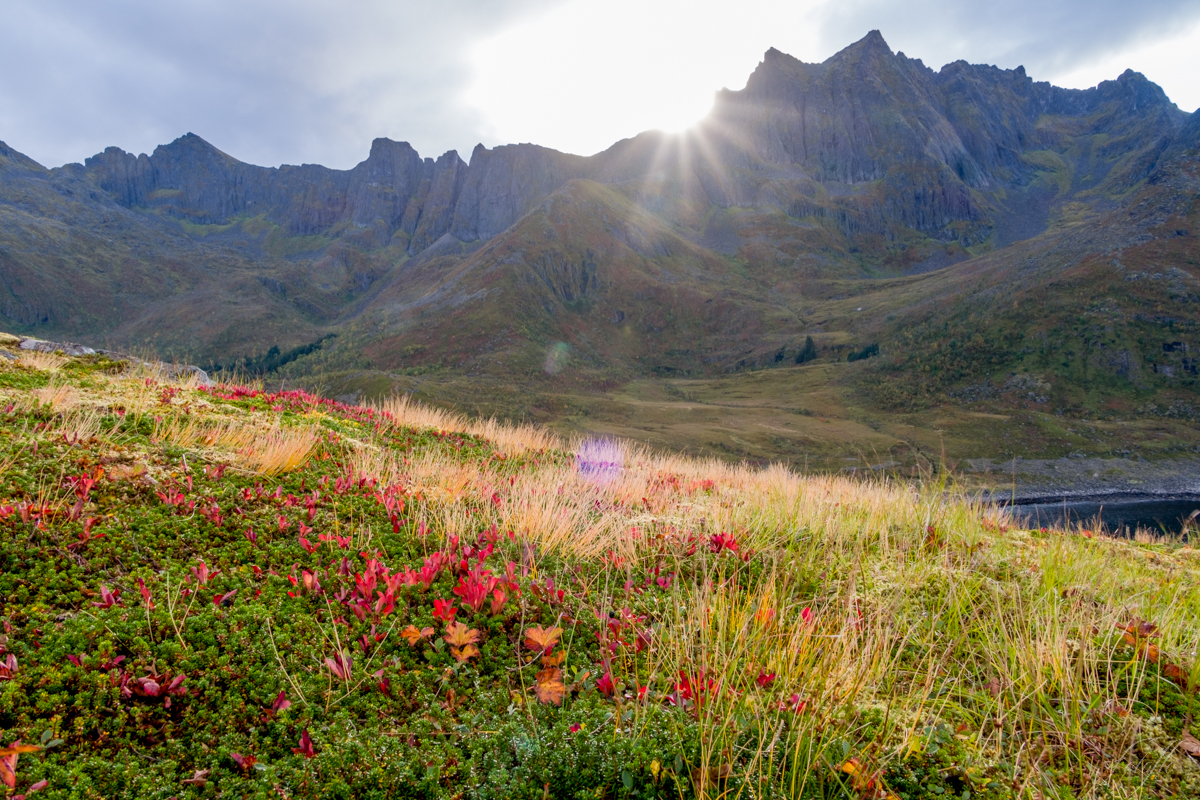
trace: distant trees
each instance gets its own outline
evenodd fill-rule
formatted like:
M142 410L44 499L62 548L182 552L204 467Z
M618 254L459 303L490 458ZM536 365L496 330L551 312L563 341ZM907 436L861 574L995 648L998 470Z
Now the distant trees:
M206 371L211 372L239 369L252 376L260 376L272 373L295 360L321 349L326 341L336 337L336 334L328 334L315 341L282 353L277 344L270 347L266 353L261 356L239 359L226 363L214 362L205 366Z
M858 351L853 351L847 355L847 361L851 362L868 358L879 354L879 347L876 342L865 347Z
M815 359L818 355L816 346L811 336L806 336L805 344L796 356L795 361L796 364L802 364Z

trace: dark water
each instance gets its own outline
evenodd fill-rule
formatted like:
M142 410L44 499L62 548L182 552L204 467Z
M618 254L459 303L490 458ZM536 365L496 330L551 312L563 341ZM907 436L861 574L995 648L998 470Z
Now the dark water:
M1041 501L1011 505L1009 509L1015 519L1032 528L1093 527L1098 516L1105 531L1118 534L1140 528L1160 533L1180 533L1188 516L1200 508L1200 497L1149 497L1121 498L1067 499L1056 502Z

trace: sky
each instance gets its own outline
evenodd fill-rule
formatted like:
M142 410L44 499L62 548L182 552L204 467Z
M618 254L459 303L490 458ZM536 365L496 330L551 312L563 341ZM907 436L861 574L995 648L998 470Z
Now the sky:
M958 59L1010 68L1023 65L1031 78L1083 89L1133 68L1158 83L1185 112L1200 108L1200 0L738 0L250 0L0 0L0 139L48 167L81 160L112 145L139 154L192 131L242 161L264 165L319 163L344 170L364 159L375 136L408 141L425 157L456 149L467 160L473 147L529 141L585 156L647 129L682 130L705 116L720 88L738 89L772 46L807 62L819 62L877 28L892 48L935 68Z

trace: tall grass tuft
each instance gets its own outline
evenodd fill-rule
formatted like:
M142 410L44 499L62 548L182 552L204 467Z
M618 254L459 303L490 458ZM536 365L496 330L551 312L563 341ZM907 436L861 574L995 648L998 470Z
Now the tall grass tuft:
M232 451L250 470L263 475L274 475L298 469L306 463L318 441L317 433L311 427L287 427L276 424L263 428L252 420L233 418L222 421L207 420L198 416L183 417L172 416L162 418L156 423L153 435L156 440L165 440L181 447Z
M67 356L57 353L48 353L32 350L22 350L19 354L17 363L29 368L47 372L56 372L70 360Z
M374 406L398 426L462 432L489 440L501 451L510 455L518 455L527 452L539 452L561 447L561 441L548 431L539 427L523 424L508 424L492 418L477 420L468 419L458 414L421 403L412 399L409 394L390 397Z

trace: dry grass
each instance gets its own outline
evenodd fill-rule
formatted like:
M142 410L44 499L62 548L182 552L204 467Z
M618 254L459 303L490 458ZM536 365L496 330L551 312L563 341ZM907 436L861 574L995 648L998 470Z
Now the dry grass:
M256 420L237 418L213 420L197 416L182 417L169 416L156 423L153 439L168 441L180 447L222 452L217 454L231 453L247 468L261 475L274 475L300 468L307 462L318 441L318 433L312 427L284 427L274 423L265 428Z
M52 380L47 386L31 390L28 395L40 405L49 407L57 413L71 408L78 404L80 399L79 393L74 387L67 383L60 383Z
M698 710L705 746L694 779L704 797L722 797L719 778L725 765L736 760L787 797L813 789L805 783L834 770L820 755L841 742L852 748L868 775L927 747L929 720L953 717L968 731L980 753L1014 765L1023 782L1017 796L1050 796L1046 759L1068 758L1111 708L1132 708L1149 673L1149 665L1132 662L1113 631L1134 616L1154 620L1162 629L1160 645L1200 679L1200 663L1191 656L1200 648L1200 560L1185 549L1167 556L1160 540L1142 531L1134 541L997 529L1009 523L1002 512L945 494L943 484L925 487L839 476L802 476L778 466L763 469L656 454L627 443L606 444L603 457L620 467L596 472L579 468L595 443L578 442L572 462L545 460L513 473L504 462L464 462L428 455L408 461L380 449L352 453L353 470L422 494L413 512L438 536L494 525L528 543L540 564L550 556L605 565L604 578L593 587L600 619L620 607L613 588L639 581L654 567L690 576L671 585L652 669L656 675L705 675L724 689ZM1111 758L1125 758L1136 748L1170 751L1177 743L1114 716L1105 745ZM1134 784L1109 785L1103 763L1081 759L1077 767L1078 797L1139 796ZM743 573L738 559L705 555L709 535L724 531L766 563L759 579ZM678 554L687 535L709 561L692 573ZM1140 782L1164 767L1131 756ZM633 667L615 656L612 675L635 680ZM882 720L865 735L856 720L870 711ZM769 692L757 685L761 674L775 674ZM1110 678L1115 672L1128 676L1123 689Z
M70 444L75 444L89 441L100 433L104 416L104 412L93 408L75 407L63 413L51 428L52 433L57 436L61 436L64 441Z
M47 353L31 350L21 350L17 363L28 368L49 372L56 372L69 361L69 357L55 353Z
M527 452L538 452L561 447L561 441L546 429L529 425L504 423L492 418L480 420L472 420L455 413L423 404L412 399L410 395L399 395L388 398L372 407L384 413L397 426L461 432L487 439L503 452L510 455L518 455Z

